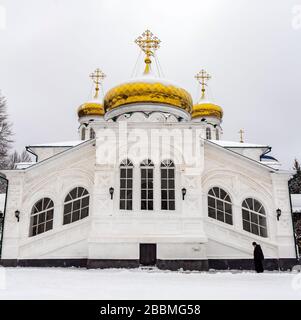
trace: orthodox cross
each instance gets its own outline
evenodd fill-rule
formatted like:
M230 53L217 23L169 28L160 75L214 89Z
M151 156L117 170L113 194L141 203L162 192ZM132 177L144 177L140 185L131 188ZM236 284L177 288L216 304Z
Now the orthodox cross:
M204 99L205 97L205 86L207 86L207 80L208 82L211 78L211 77L203 68L195 77L201 85L202 87L202 94L201 98Z
M245 133L243 129L240 129L239 133L240 135L240 143L244 143L244 139L243 134Z
M91 75L90 73L90 78L92 79L94 84L95 84L95 94L94 98L96 99L97 97L98 99L99 89L101 82L106 76L98 67Z
M135 42L141 49L145 54L146 55L145 60L146 65L145 68L144 72L145 74L149 73L150 69L151 60L150 58L153 54L154 56L154 51L160 48L160 45L161 41L155 36L153 34L150 30L146 30L143 34L136 39Z

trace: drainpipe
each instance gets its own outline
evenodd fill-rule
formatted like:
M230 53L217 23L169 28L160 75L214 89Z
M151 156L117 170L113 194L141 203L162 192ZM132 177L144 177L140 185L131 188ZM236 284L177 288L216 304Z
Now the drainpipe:
M28 152L34 156L35 157L35 161L37 164L38 160L38 155L33 152L30 148L31 147L26 146L25 148L27 152Z
M0 179L3 179L6 183L6 190L5 194L6 194L4 207L3 218L2 224L0 232L1 232L0 247L0 259L1 261L2 253L2 246L3 240L4 226L5 218L7 203L8 188L9 182L5 175L4 175L0 173Z
M289 196L290 204L291 216L293 231L295 247L296 258L299 264L300 262L299 255L299 251L297 241L295 232L295 228L293 218L293 211L291 197L291 193L289 188L289 184L288 183Z
M260 155L260 161L261 161L263 157L267 154L271 152L272 149L273 148L269 147Z

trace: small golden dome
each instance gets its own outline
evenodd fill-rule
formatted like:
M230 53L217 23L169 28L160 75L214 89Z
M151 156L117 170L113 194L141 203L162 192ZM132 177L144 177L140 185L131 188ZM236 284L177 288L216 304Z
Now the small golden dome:
M138 79L115 87L108 91L104 99L105 110L109 111L123 105L135 103L155 103L171 105L185 110L190 113L193 104L191 96L187 91L179 87L156 78L146 78L142 79Z
M223 116L223 109L219 106L215 104L208 102L202 102L204 103L200 103L193 106L191 116L192 114L192 118L203 117L215 117L221 120Z
M88 102L81 105L78 110L78 117L91 116L103 116L105 113L104 108L102 103L98 101L90 102Z

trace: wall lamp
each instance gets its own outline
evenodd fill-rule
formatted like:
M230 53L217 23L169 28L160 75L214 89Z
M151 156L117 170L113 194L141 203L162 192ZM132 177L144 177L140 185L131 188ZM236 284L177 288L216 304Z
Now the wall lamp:
M20 211L18 210L15 211L15 216L17 220L18 223L20 219Z
M111 187L109 188L109 192L111 196L111 201L113 199L114 189L115 188Z
M187 192L186 188L182 188L182 193L183 201L185 198L185 196Z
M279 207L276 211L277 215L277 221L279 221L280 217L282 212L280 208Z

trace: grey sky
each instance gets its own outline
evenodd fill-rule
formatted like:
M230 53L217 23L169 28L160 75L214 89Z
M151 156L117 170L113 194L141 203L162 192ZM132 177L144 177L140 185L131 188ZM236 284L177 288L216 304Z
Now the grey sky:
M88 74L99 66L107 75L104 87L106 89L123 81L131 76L139 51L133 40L148 28L163 41L158 56L166 77L180 84L192 94L193 98L197 99L197 84L193 76L203 67L212 75L210 87L214 101L224 108L224 139L238 141L240 127L246 130L246 141L272 145L273 153L289 168L295 156L301 160L301 60L301 28L292 28L293 7L301 4L301 0L147 0L25 0L0 0L0 4L6 8L7 18L7 28L0 31L0 88L7 99L10 117L14 124L15 146L18 150L28 144L77 139L77 107L90 98L91 84Z

